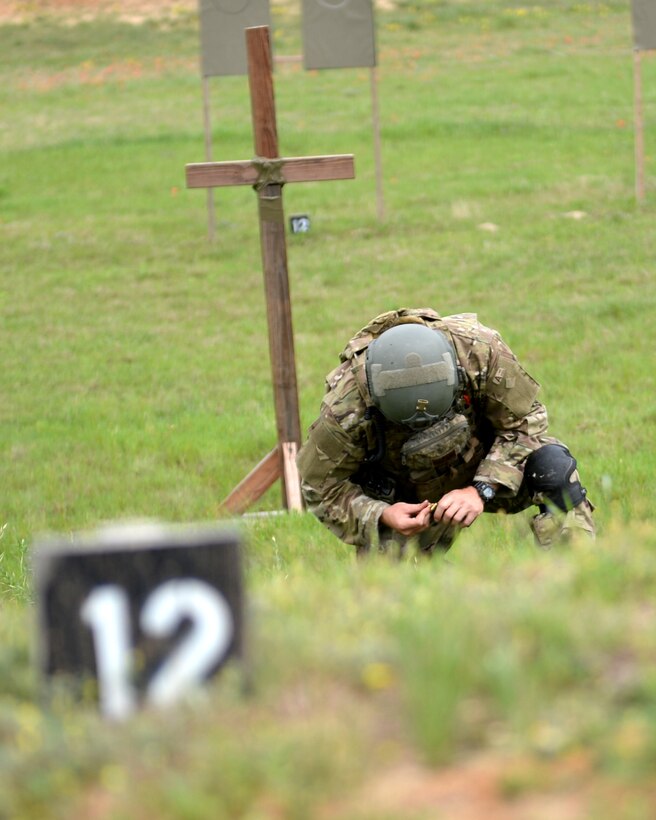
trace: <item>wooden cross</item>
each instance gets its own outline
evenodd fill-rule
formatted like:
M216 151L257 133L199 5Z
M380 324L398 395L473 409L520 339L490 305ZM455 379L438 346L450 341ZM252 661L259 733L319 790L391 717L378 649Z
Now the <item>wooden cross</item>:
M282 186L288 182L352 179L355 175L353 155L342 155L290 158L279 157L269 30L267 25L245 29L252 117L256 159L243 161L194 163L186 166L187 186L191 188L242 185L253 185L258 196L261 249L267 308L269 343L277 427L278 444L225 499L220 507L230 513L241 513L264 493L279 477L282 481L284 506L288 509L302 510L300 483L295 460L301 441L301 434L287 261Z

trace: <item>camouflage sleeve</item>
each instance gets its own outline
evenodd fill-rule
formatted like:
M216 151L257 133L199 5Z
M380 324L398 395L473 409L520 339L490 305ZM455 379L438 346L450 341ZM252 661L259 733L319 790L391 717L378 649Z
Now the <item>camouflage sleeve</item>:
M310 428L308 439L301 449L297 459L303 495L307 508L340 539L357 547L367 549L378 544L378 522L383 511L388 505L384 502L374 500L364 494L358 485L349 479L356 472L365 456L365 448L338 423L329 407L323 406L319 419Z
M490 348L490 355L484 388L485 398L485 415L493 426L495 437L489 452L478 468L475 479L502 485L514 493L518 492L523 476L523 471L520 466L529 454L540 446L539 437L546 433L548 425L547 411L543 404L537 400L539 385L523 368L507 345L497 336Z

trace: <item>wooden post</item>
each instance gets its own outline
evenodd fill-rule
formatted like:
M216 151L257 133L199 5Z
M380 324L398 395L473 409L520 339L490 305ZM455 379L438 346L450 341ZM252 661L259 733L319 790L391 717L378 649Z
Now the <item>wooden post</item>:
M274 172L268 177L263 177L256 185L258 196L262 262L264 276L268 320L269 342L279 443L294 442L300 447L301 435L296 374L282 194L282 185ZM267 159L275 159L279 156L272 67L268 27L246 29L248 64L254 68L249 75L255 156ZM286 478L281 470L283 485Z
M290 295L282 197L282 186L288 182L351 179L355 176L353 155L291 158L279 158L270 39L267 25L246 29L246 36L253 131L256 156L254 160L188 164L186 170L187 185L192 188L239 185L253 185L257 191L262 261L267 309L270 354L278 441L278 445L225 500L222 506L227 512L242 511L259 497L278 477L282 481L284 503L287 509L302 509L300 483L294 457L301 443L301 436ZM278 467L272 480L272 463L276 458Z
M376 183L377 215L379 220L383 220L385 213L385 209L383 193L382 172L382 159L380 129L380 121L378 95L378 79L376 66L371 66L371 83L372 113L376 175Z
M639 204L643 202L645 197L644 162L644 134L642 88L641 56L641 52L637 47L634 51L634 98L635 114L634 118L635 140L635 162L636 166L635 175L635 188L636 198Z
M210 115L209 82L207 77L202 77L203 99L203 111L205 146L205 157L208 162L212 160L212 149ZM215 241L216 231L214 197L213 189L207 188L207 195L208 233L208 240L211 242Z

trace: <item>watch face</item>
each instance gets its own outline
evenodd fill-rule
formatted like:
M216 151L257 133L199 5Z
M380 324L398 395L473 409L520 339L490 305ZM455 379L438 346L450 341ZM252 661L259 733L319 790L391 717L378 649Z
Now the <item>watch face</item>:
M485 502L488 502L494 499L496 492L494 488L482 482L479 482L475 485L481 499Z

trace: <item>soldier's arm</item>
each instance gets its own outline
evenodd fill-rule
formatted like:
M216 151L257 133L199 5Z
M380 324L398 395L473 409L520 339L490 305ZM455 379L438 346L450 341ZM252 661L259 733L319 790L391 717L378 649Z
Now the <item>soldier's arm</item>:
M537 437L547 432L548 422L546 407L537 399L539 385L524 369L507 345L498 337L491 346L484 392L485 415L493 426L495 437L489 452L478 468L475 480L503 486L516 493L524 476L518 467L532 451L539 446Z
M366 548L377 542L379 518L388 506L385 502L374 500L364 494L359 486L350 480L366 456L365 447L358 442L356 435L348 433L338 424L329 408L324 407L319 418L311 427L307 440L299 452L297 462L301 479L302 491L307 508L338 537L347 543Z

